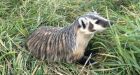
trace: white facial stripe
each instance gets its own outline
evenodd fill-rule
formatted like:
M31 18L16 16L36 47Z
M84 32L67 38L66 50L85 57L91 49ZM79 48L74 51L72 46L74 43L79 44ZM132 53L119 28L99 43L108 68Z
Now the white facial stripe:
M89 21L87 22L91 22L94 26L93 27L94 30L98 31L102 31L106 29L107 28L105 28L100 25L96 24L96 21L98 20L93 20L89 18L85 18Z
M90 21L92 24L96 24L94 23L98 20L94 20L86 17L86 18L89 24Z
M78 19L79 24L82 25L82 21L83 21L85 25L87 22L88 21L84 18L82 17Z
M94 16L99 18L100 19L104 20L105 21L110 21L107 19L103 18L103 17L98 15L94 15Z

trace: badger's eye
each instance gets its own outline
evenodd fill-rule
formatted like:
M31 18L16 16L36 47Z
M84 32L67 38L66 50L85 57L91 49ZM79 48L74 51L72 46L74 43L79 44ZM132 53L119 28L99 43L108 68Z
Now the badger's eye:
M98 20L94 23L99 24L100 22L100 20Z

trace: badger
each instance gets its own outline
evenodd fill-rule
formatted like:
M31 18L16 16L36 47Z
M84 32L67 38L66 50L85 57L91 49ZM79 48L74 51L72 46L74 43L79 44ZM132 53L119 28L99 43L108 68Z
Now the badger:
M69 63L78 62L82 64L84 64L87 60L87 56L86 58L85 55L88 56L92 53L92 50L88 51L85 50L89 42L92 38L96 32L100 32L104 30L111 25L112 25L112 22L109 20L103 17L96 12L89 12L83 15L78 17L71 25L63 27L58 27L42 26L37 29L27 38L27 42L26 42L28 50L31 54L37 58L41 59L42 60L46 60L49 62L56 62L60 61L61 62L63 61ZM90 63L94 63L94 60L91 59L87 62ZM86 52L87 52L89 53L85 53Z

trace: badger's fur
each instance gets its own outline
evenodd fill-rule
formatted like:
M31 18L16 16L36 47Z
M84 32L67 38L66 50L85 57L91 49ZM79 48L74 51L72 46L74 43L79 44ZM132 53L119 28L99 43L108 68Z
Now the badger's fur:
M27 40L27 45L28 49L31 53L33 55L38 58L43 60L47 60L49 62L61 61L65 61L70 63L73 62L78 61L84 57L85 48L87 47L88 43L92 37L93 37L95 32L102 31L106 28L105 27L109 26L110 21L104 18L97 13L95 12L91 12L86 14L82 16L81 16L74 21L70 26L62 27L41 27L36 30L31 34Z

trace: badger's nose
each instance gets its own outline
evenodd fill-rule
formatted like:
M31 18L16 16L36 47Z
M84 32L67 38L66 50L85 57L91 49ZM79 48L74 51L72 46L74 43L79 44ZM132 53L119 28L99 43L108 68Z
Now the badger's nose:
M113 25L113 22L111 21L110 20L109 25Z
M112 21L103 21L102 26L104 27L108 27L114 24L113 23Z

